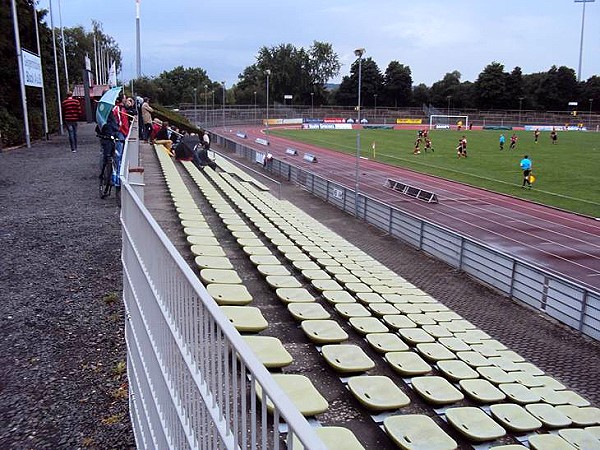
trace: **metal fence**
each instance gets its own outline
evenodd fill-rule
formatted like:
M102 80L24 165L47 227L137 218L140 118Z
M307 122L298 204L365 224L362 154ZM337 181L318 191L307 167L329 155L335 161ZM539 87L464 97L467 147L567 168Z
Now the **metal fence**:
M360 193L356 195L355 190L275 158L266 170L303 187L319 198L385 231L391 235L467 273L487 285L512 298L520 301L532 307L596 340L600 340L600 293L563 277L522 261L510 255L448 229L424 220ZM214 142L228 150L233 151L251 161L255 161L257 150L236 142L224 136L216 134Z
M127 318L126 322L127 364L130 393L129 399L131 419L137 446L144 449L277 449L283 446L282 432L287 432L288 439L294 433L308 449L324 449L323 445L305 419L284 394L207 292L194 273L182 258L145 207L139 194L143 189L143 173L139 168L138 140L132 138L126 144L122 167L121 218L122 232L123 296ZM262 388L261 399L257 398L256 389L258 383ZM273 404L273 412L268 414L267 399Z

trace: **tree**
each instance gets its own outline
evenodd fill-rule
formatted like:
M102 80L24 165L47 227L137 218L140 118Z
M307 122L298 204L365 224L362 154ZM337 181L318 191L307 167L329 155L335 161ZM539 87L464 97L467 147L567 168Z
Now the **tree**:
M379 69L375 61L370 57L363 60L361 64L362 68L361 81L361 105L374 105L374 94L383 91L384 78ZM359 62L357 59L351 66L350 75L343 78L335 97L338 105L357 105L358 101L358 96Z
M412 101L412 80L410 66L405 66L397 61L391 61L386 69L384 79L384 93L382 101L382 104L395 107L402 106L408 106Z
M412 97L414 104L419 106L425 104L430 104L430 89L423 83L421 83L413 88Z
M309 49L297 48L291 44L281 44L275 47L263 47L259 49L255 64L246 68L243 73L238 76L239 81L235 87L236 98L240 101L246 103L253 101L254 91L261 100L266 102L266 71L269 70L270 91L269 96L271 102L283 102L283 95L292 95L295 102L307 104L311 102L311 92L315 94L314 100L319 102L325 99L325 83L330 79L338 75L340 66L337 54L334 53L330 44L314 41Z
M430 90L430 102L440 108L446 109L449 95L453 103L459 100L458 96L460 83L461 73L456 70L445 74L444 78L440 81L433 83Z
M560 67L552 66L548 72L543 74L539 79L537 86L534 86L534 94L537 105L543 109L550 110L566 110L568 102L579 98L575 70L562 66Z
M508 75L504 70L504 66L497 62L492 62L480 73L475 83L475 93L477 106L481 108L492 108L494 109L505 108L509 105L510 100L507 88L508 80Z

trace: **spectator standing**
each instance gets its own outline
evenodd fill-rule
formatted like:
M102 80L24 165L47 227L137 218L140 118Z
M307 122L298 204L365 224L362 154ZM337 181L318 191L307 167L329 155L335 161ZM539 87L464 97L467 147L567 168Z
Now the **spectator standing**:
M71 150L74 154L77 150L77 122L81 116L82 112L80 102L74 98L72 92L68 92L67 97L62 103L62 108L63 116L67 129Z
M529 158L528 155L524 155L524 157L520 162L520 167L523 172L523 179L522 188L525 188L526 183L530 189L531 187L531 183L530 178L532 167L532 162Z
M146 97L141 107L142 117L144 129L144 133L143 140L148 140L152 129L152 112L154 112L153 108L150 106L148 97Z

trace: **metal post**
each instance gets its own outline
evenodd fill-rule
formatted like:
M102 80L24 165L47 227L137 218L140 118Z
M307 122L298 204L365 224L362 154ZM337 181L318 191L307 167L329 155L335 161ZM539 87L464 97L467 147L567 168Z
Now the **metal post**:
M193 88L194 94L194 125L198 124L197 123L197 87Z
M61 36L63 56L64 68L65 74L66 88L66 92L70 91L69 75L68 71L67 62L66 49L65 45L64 30L62 23L61 0L58 0L59 12L59 23L61 31Z
M140 32L140 1L136 0L136 72L137 78L141 78L141 55Z
M577 82L581 81L582 63L583 51L584 29L585 17L586 3L591 2L595 2L595 0L573 0L577 3L583 3L582 16L581 30L580 45L578 71Z
M360 137L361 103L362 60L362 57L365 51L365 48L360 48L353 51L358 58L359 65L358 72L358 101L357 112L358 122L356 144L356 168L355 191L355 217L358 218L358 202L359 190L360 152Z
M271 72L270 68L265 71L266 77L266 133L268 136L269 130L269 79Z
M253 92L254 96L254 120L256 123L257 117L257 91L255 91Z
M314 92L311 92L311 118L314 118Z
M26 93L24 81L24 75L19 32L17 10L15 0L12 0L12 7L13 21L15 40L15 44L17 55L19 73L23 113L26 144L29 149L31 146L28 116Z
M39 73L41 74L42 90L42 103L43 117L45 137L48 141L49 135L49 130L47 116L47 112L44 83L43 70ZM34 3L33 7L35 28L36 35L37 49L38 56L40 57L40 62L42 57L41 53L41 49L39 32L38 19L36 6Z
M205 118L204 122L205 126L205 128L208 122L208 118L207 103L207 99L208 91L207 93L208 85L205 84L204 86L205 92L204 101L205 99L204 106L205 114Z
M588 123L589 129L591 132L592 124L592 108L593 98L590 98L589 101L589 114Z
M222 81L223 96L222 105L222 111L223 125L223 129L225 129L225 103L226 99L225 94L225 81Z
M50 19L52 31L53 50L55 67L55 72L57 95L58 110L59 126L59 131L60 135L64 135L63 125L62 110L61 96L59 74L58 67L56 46L55 29L53 23L52 0L50 0L49 4L50 14Z
M450 101L452 97L453 96L449 95L447 97L447 115L449 116L450 114ZM448 121L450 121L449 117L448 119Z
M521 125L521 118L522 106L522 102L524 98L525 97L519 97L519 125Z

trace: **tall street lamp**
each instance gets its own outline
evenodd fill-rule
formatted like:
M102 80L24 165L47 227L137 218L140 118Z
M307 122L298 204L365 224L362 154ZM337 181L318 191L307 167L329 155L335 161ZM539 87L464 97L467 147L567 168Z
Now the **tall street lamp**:
M269 78L271 74L271 70L267 69L265 72L266 76L266 132L268 135L269 131Z
M194 94L194 124L198 123L197 122L197 88L193 88Z
M524 97L519 97L519 125L521 125L521 120L522 104Z
M589 101L589 112L588 125L590 128L590 132L591 130L591 124L592 112L592 108L593 98L590 98Z
M450 102L452 97L453 96L449 95L447 97L447 114L449 117L450 113ZM448 121L450 120L448 116Z
M253 92L254 96L254 121L256 121L257 117L257 91L255 91Z
M314 118L314 92L312 92L310 93L311 97L311 118Z
M225 130L225 103L226 99L225 94L225 81L222 81L222 94L223 92L222 101L222 113L223 127Z
M573 0L577 3L583 3L582 18L581 28L580 47L579 58L578 71L577 82L581 81L582 61L583 51L584 29L585 17L586 3L590 2L595 2L595 0Z
M355 188L355 217L359 218L358 217L358 206L359 184L359 174L360 166L359 168L360 154L360 138L361 94L362 70L362 58L365 52L365 48L359 48L354 51L355 56L358 58L359 67L358 68L358 104L357 109L358 115L358 122L356 144L356 165Z
M205 93L204 100L205 120L205 127L208 122L208 114L207 105L207 101L208 91L207 93L208 85L206 84L204 85Z

